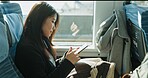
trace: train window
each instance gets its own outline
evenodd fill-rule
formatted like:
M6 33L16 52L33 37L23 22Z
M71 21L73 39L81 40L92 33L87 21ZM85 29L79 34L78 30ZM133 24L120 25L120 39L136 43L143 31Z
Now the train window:
M85 43L91 44L93 41L93 30L94 21L93 23L94 17L94 1L45 1L47 2L51 5L57 10L60 15L60 25L53 41L54 43L54 45L63 46L80 45L84 44ZM38 1L11 1L14 2L19 3L22 9L23 14L24 18L24 22L25 20L27 15L31 9L31 8L36 2L40 2Z
M58 12L60 15L60 25L53 41L54 47L57 51L58 52L58 56L62 56L65 51L71 46L74 48L76 48L84 44L91 44L85 51L80 54L81 56L92 57L96 56L97 57L99 52L97 49L97 47L95 45L96 34L100 24L109 16L111 15L113 10L116 9L122 9L122 7L123 1L83 1L77 0L75 1L44 1L46 2L53 6ZM10 1L8 2L15 3L19 3L23 12L24 20L25 22L26 17L34 4L41 1ZM104 6L104 8L101 7Z
M133 3L138 4L136 5L143 7L141 6L145 7L148 7L148 1L131 1L131 3Z

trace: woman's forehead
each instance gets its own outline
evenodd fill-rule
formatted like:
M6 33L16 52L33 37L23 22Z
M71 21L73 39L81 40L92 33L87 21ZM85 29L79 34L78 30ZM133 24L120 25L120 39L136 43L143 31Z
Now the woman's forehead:
M55 14L53 15L48 17L48 19L51 19L56 20L57 18L57 14Z

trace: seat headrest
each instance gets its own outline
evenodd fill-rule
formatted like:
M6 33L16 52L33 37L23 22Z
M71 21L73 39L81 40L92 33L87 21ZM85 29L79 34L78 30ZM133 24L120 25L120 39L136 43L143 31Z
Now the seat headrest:
M2 3L4 4L0 4L0 8L3 14L8 14L15 13L23 15L22 14L22 13L20 5L17 3Z

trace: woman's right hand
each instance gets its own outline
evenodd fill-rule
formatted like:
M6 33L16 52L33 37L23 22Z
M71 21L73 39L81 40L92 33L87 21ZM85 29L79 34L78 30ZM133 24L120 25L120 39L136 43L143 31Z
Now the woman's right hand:
M75 52L79 49L77 48L73 50L72 51L72 47L71 46L69 50L66 54L66 57L65 58L67 59L73 64L77 63L80 59L79 54L75 54Z

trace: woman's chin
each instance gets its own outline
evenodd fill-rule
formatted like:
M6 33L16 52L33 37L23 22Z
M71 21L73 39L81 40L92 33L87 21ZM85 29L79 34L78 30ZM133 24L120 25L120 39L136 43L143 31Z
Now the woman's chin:
M52 34L49 34L49 38L51 35Z

